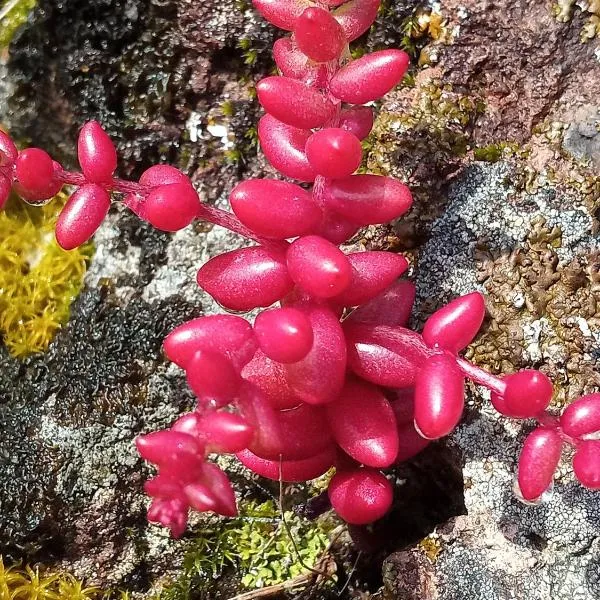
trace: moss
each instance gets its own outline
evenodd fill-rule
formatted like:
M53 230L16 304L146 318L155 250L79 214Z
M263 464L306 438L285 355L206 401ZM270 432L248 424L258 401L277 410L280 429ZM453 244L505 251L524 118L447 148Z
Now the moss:
M90 244L70 252L63 251L55 241L53 233L57 216L66 199L66 195L60 195L44 207L32 207L16 199L11 199L5 210L0 213L0 328L5 345L14 357L24 357L33 353L44 352L58 330L68 319L70 305L81 289L85 272L93 250Z
M241 506L239 518L226 521L218 521L211 527L203 528L201 534L194 542L184 558L182 574L178 580L165 587L158 597L161 600L186 600L202 592L213 594L210 590L215 581L223 582L225 573L231 573L236 585L243 588L258 588L279 583L301 574L305 569L296 556L290 538L274 502L268 501L263 503L249 502ZM303 563L310 567L316 563L328 544L328 528L325 522L311 523L288 511L285 518Z
M233 116L233 115L235 111L235 107L234 103L230 100L225 100L221 105L221 111L224 116L229 117Z
M0 48L4 48L8 46L14 34L27 20L29 14L37 4L37 0L19 0L13 6L8 2L4 2L0 9L0 14L4 13L6 8L10 7L6 12L4 17L0 21Z
M112 598L123 600L128 600L129 596L127 592L120 592L104 591L97 587L93 586L88 587L81 581L67 573L60 573L46 572L38 567L34 568L29 566L21 567L17 565L6 567L0 555L0 599L5 600L53 600L98 600Z
M470 130L476 118L484 109L479 100L456 92L452 87L434 78L416 87L409 105L401 106L394 113L386 112L379 115L371 134L365 143L366 169L376 173L384 173L392 171L387 165L391 157L397 158L405 155L409 164L411 157L419 157L430 162L439 160L445 162L452 157L461 157L465 155L470 145Z

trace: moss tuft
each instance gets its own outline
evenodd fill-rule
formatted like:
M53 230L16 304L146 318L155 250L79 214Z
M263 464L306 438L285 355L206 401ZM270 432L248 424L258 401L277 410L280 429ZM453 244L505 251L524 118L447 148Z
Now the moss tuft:
M59 247L54 238L54 227L59 212L66 200L66 195L61 194L44 207L31 207L16 199L11 199L5 210L0 213L0 332L7 348L14 357L21 357L45 351L59 328L68 320L70 304L80 291L87 266L93 251L92 245L88 244L76 250L66 252Z
M37 567L33 568L29 566L21 567L17 565L6 567L0 555L0 599L5 600L105 600L111 598L118 600L128 600L129 596L127 592L116 592L104 591L94 586L87 587L84 583L68 573L57 573L47 572Z
M240 516L235 519L216 522L213 527L204 528L187 553L183 565L183 572L178 580L165 587L158 597L159 600L185 600L196 596L197 592L207 591L213 583L228 571L233 573L241 588L258 588L283 582L304 572L304 567L298 560L276 504L272 500L263 503L249 502L240 507ZM314 566L328 544L328 526L322 522L310 523L289 510L284 515L303 563L310 567Z

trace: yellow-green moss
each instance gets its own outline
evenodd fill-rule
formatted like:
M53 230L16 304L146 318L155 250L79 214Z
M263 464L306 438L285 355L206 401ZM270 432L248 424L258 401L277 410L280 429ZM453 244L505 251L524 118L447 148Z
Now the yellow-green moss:
M22 567L18 565L6 567L0 555L0 599L5 600L102 600L110 598L116 598L122 600L128 600L129 596L128 592L118 592L104 591L94 586L88 586L68 573L55 573L28 566Z
M91 243L70 252L63 251L56 243L53 232L57 216L66 199L66 195L60 195L44 207L32 207L17 199L11 199L0 215L0 333L9 352L16 357L24 357L33 353L44 352L58 330L68 319L70 305L80 290L89 260L93 251Z
M20 0L9 9L0 21L0 48L5 48L10 42L16 30L26 22L29 14L37 4L37 0ZM9 8L9 0L2 3L0 7L0 15L4 12L5 7Z
M212 527L203 527L201 534L190 548L184 560L183 571L178 580L166 586L157 598L161 600L187 600L200 590L206 590L228 570L243 588L258 588L283 582L303 573L305 569L297 557L291 540L275 503L268 501L263 503L249 502L241 505L239 518L225 521L220 520ZM324 522L309 522L288 510L285 517L302 561L309 567L313 567L327 546L329 526Z

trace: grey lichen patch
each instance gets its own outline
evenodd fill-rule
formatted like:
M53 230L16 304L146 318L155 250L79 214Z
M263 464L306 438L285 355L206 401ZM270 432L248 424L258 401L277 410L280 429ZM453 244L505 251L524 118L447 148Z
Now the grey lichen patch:
M571 188L555 187L540 177L534 186L525 185L520 168L501 162L472 164L450 185L446 210L431 226L429 239L419 251L417 267L417 314L426 316L448 299L477 289L485 293L489 313L481 334L467 352L469 357L485 367L505 373L521 368L540 368L551 375L556 388L555 408L582 393L598 389L598 331L598 239L587 200ZM593 598L597 595L594 573L598 563L597 530L600 524L600 508L594 493L579 486L573 481L568 453L563 457L553 494L545 504L525 507L513 494L516 464L529 424L500 417L489 403L489 392L474 388L468 393L466 418L450 438L463 460L464 500L467 513L438 528L441 549L429 578L440 600L460 598L480 599L518 597L539 600L555 597Z
M207 224L196 224L176 233L173 237L167 251L167 264L156 269L153 279L143 290L143 297L151 301L170 298L174 295L181 295L200 306L208 313L217 313L223 310L211 296L199 288L196 282L196 274L199 268L213 257L248 245L250 242L233 233L220 227ZM223 197L217 203L218 207L226 210L230 210L227 198Z
M527 507L514 496L513 489L517 459L527 429L520 423L500 417L490 405L486 396L485 404L479 407L477 417L466 421L451 437L464 454L465 499L468 515L447 524L440 532L444 549L435 566L442 582L442 598L455 598L459 589L469 598L489 598L485 586L502 586L501 598L510 597L517 590L523 590L524 597L545 600L551 596L550 589L559 590L557 597L569 597L567 591L579 598L596 597L585 571L598 560L597 529L600 523L600 511L593 492L583 488L573 481L568 465L569 455L564 456L554 491L542 504ZM462 568L461 555L467 563L475 561L471 571L480 575L472 579ZM479 591L478 585L484 585L484 590ZM468 595L469 586L475 586Z

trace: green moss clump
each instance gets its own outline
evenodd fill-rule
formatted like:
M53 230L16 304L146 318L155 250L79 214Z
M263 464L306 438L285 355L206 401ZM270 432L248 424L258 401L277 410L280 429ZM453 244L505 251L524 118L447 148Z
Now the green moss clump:
M54 230L57 217L66 200L66 195L62 194L43 207L33 207L15 198L10 199L5 209L0 214L0 333L9 352L16 357L24 357L31 354L45 351L59 328L67 321L71 303L78 294L83 284L83 278L93 251L92 245L88 244L69 252L62 250L55 241Z
M17 29L23 25L27 20L29 14L37 4L37 0L20 0L10 8L9 2L3 2L4 6L0 6L0 15L4 12L6 6L8 9L4 17L0 21L0 48L6 48L10 42Z
M298 559L275 502L268 501L263 503L249 502L241 506L239 518L226 521L218 521L213 527L205 528L188 551L183 564L183 572L179 579L166 587L158 596L158 600L188 600L195 593L209 590L212 582L220 578L229 570L236 576L240 586L246 588L258 588L283 582L303 573L305 569ZM322 522L310 523L287 510L285 518L303 563L309 567L313 567L328 545L328 526Z

